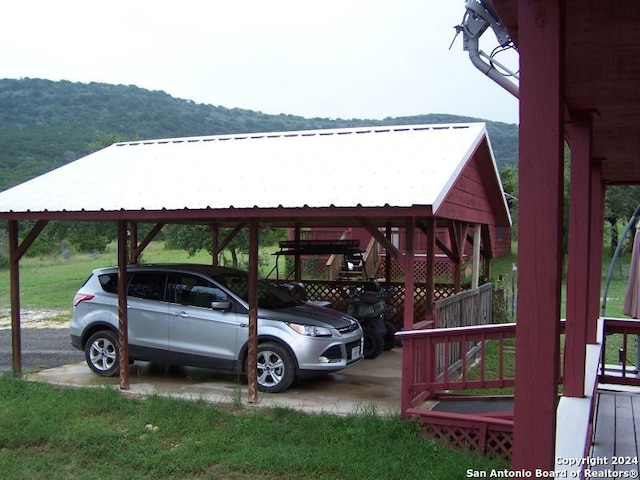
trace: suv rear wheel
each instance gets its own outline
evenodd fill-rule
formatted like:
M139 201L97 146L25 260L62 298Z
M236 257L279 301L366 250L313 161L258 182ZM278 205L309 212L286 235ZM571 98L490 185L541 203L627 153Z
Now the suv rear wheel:
M259 343L257 357L257 373L258 389L263 392L272 393L277 393L286 390L295 380L294 362L288 351L282 346L273 342Z
M87 363L93 372L101 376L106 377L115 376L119 368L119 356L118 341L115 333L109 330L104 330L95 333L89 338L85 346L85 358Z

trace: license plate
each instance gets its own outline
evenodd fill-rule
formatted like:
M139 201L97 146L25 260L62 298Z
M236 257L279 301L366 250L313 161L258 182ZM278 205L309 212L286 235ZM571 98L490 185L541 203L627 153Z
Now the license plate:
M355 346L357 347L352 348L351 357L353 359L355 359L360 358L361 354L361 351L360 346Z

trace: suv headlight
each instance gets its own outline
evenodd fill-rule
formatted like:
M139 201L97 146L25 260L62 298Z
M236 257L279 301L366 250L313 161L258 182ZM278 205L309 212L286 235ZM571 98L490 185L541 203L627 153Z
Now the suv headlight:
M330 328L310 325L304 325L295 323L291 323L287 322L287 325L299 334L302 335L316 337L331 337L332 335Z

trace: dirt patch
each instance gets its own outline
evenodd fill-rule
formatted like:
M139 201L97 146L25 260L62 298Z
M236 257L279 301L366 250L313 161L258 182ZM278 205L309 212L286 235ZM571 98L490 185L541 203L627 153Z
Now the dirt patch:
M20 316L21 328L68 328L71 315L70 309L61 309L57 310L53 309L42 310L30 309L23 309ZM0 308L0 329L7 329L11 328L11 311L7 308Z

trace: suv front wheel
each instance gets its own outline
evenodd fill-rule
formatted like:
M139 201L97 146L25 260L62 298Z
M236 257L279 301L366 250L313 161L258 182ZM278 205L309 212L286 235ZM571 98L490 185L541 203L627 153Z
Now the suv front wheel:
M270 393L276 393L284 391L291 386L295 379L294 362L289 352L282 346L273 342L266 342L258 345L257 362L257 379L259 391Z
M115 376L119 369L119 356L118 341L115 333L109 330L104 330L95 333L89 338L85 346L85 358L87 363L93 372L101 376L106 377Z

